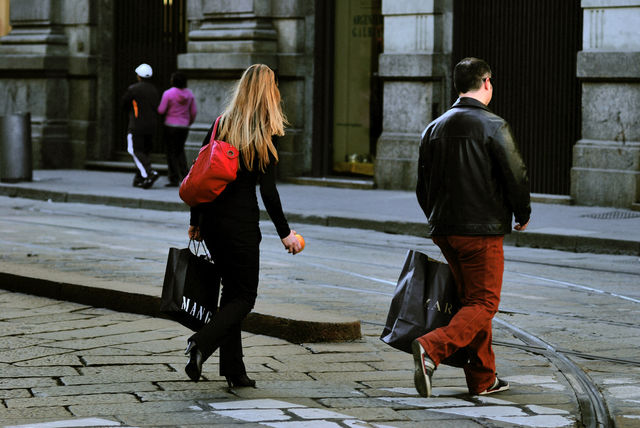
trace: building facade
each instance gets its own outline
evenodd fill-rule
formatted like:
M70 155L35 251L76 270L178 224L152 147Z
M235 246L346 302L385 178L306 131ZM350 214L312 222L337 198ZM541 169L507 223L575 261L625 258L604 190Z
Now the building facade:
M222 110L234 81L252 63L264 63L277 70L285 110L290 123L286 136L278 140L281 177L336 177L367 178L383 189L414 189L419 137L427 123L445 111L456 97L450 83L452 66L465 55L485 58L494 68L496 90L491 108L511 123L529 168L534 192L569 196L575 204L636 207L640 197L640 42L635 30L640 22L640 0L581 0L521 2L502 0L232 0L2 0L0 8L0 78L0 115L30 111L35 168L84 168L98 163L130 161L125 153L124 116L118 101L125 87L136 79L133 70L140 62L150 63L156 72L153 80L160 90L166 89L171 71L185 71L200 111L189 135L188 152L193 157L212 122ZM158 138L156 162L163 162L163 145Z

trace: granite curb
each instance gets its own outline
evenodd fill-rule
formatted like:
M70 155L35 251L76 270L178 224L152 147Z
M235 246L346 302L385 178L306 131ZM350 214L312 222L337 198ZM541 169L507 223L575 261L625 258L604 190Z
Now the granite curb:
M588 236L542 233L529 230L525 233L514 233L505 236L505 244L514 246L551 249L575 252L588 252L604 254L625 255L640 255L640 242L628 240ZM160 201L152 199L90 194L23 187L12 185L0 184L0 195L5 196L59 202L96 204L129 208L170 211L186 211L186 206L181 201ZM402 234L423 237L429 237L423 222L384 220L326 215L313 215L297 212L285 211L287 218L292 222L332 227L355 228L395 234ZM268 219L267 212L261 208L261 219Z
M58 272L48 269L28 267L0 263L0 288L10 291L22 293L109 309L117 311L166 318L160 311L161 297L146 290L141 290L128 283L112 281L105 281L68 272ZM246 319L242 327L244 331L276 337L294 343L339 342L361 339L360 320L326 311L319 311L303 305L271 304L258 304Z

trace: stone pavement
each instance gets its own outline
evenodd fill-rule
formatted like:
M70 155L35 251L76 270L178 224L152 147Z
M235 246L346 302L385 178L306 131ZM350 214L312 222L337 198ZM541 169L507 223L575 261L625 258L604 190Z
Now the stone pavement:
M182 353L188 333L184 327L170 321L0 290L0 426L42 428L79 426L166 427L181 426L208 427L227 426L292 428L311 427L405 427L428 426L449 427L514 426L551 427L574 426L578 407L563 376L543 358L515 349L496 346L499 364L507 373L514 388L497 396L481 397L467 395L462 370L440 366L437 371L433 398L425 399L417 396L413 387L411 358L378 341L379 327L365 326L363 339L344 343L293 344L277 338L243 333L247 367L259 388L229 388L218 374L217 357L205 364L203 374L206 380L195 383L189 381L183 371L186 360ZM494 335L501 340L510 334L497 327Z
M427 236L424 216L417 203L414 192L404 191L349 189L282 183L278 186L286 215L291 222L367 229L386 232L422 236ZM606 207L568 206L566 198L541 195L533 195L532 218L526 233L512 233L506 237L505 244L512 245L556 249L570 251L617 254L640 255L640 212L636 211ZM166 178L162 177L150 190L131 187L132 174L124 172L111 172L80 170L38 170L33 173L34 181L12 184L0 183L0 195L64 202L93 203L126 207L168 210L185 210L186 206L179 198L176 188L165 188Z

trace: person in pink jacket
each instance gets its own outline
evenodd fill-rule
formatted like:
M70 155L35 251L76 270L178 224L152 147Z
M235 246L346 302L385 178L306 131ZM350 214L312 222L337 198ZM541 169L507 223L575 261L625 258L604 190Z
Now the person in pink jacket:
M187 174L188 170L184 148L190 126L194 121L197 114L196 102L193 94L187 87L187 81L185 75L179 72L174 72L171 76L171 83L172 87L163 93L158 110L159 115L164 115L164 139L166 146L166 150L168 169L168 182L165 186L178 186Z

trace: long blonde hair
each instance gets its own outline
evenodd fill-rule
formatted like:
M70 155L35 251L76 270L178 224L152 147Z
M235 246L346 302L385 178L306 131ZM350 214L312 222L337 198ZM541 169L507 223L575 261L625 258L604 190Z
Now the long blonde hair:
M222 115L222 128L219 135L219 139L225 141L239 149L242 153L245 167L251 172L254 165L254 155L258 155L258 164L260 171L264 172L269 162L269 151L278 160L277 152L272 142L272 135L284 136L284 127L288 122L282 110L280 93L275 81L275 74L268 66L261 64L254 64L245 70L241 78L235 86L231 100Z

